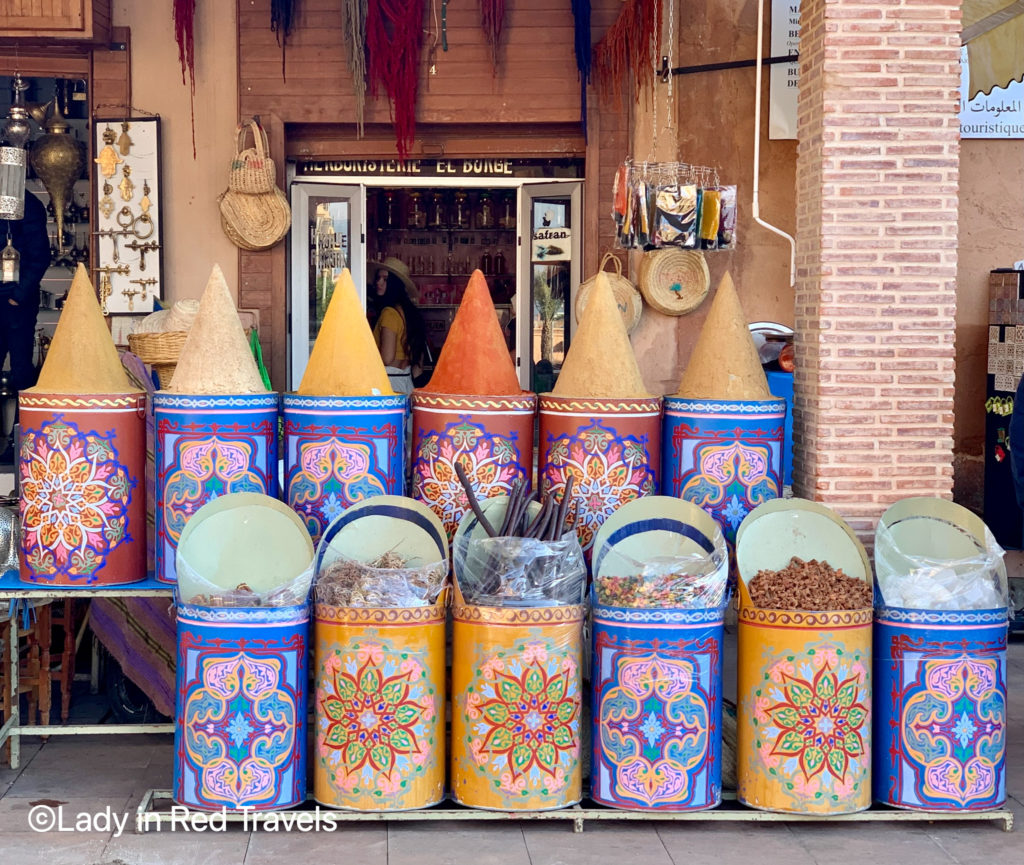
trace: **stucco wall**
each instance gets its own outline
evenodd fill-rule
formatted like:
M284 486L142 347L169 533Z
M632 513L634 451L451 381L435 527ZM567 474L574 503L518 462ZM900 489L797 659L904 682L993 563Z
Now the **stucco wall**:
M674 393L707 314L715 287L725 270L731 271L748 320L771 320L793 326L793 290L789 283L790 247L786 241L754 223L751 215L755 73L751 67L678 76L673 79L670 97L668 84L655 84L656 108L643 104L636 111L634 159L675 160L718 167L721 183L738 185L737 249L706 253L712 288L707 300L695 312L672 319L645 307L643 320L631 338L647 385L655 393ZM670 59L673 66L695 65L755 58L757 6L737 0L698 0L687 4L685 19L674 24L677 46ZM796 141L768 141L767 135L768 72L765 68L763 83L760 195L760 217L790 233L795 230L796 214L795 187Z
M1024 141L965 140L961 142L957 311L956 324L955 463L956 499L966 505L980 508L982 493L985 381L987 359L988 275L993 268L1013 266L1014 261L1024 258Z
M170 3L156 4L134 0L116 0L113 17L114 24L131 28L133 105L162 116L163 229L165 296L171 300L200 296L214 262L220 265L233 293L237 293L238 269L237 249L221 231L216 197L226 187L228 167L233 154L237 99L235 4L224 0L197 4L195 24L196 84L195 107L195 139L197 159L193 155L188 86L182 83Z

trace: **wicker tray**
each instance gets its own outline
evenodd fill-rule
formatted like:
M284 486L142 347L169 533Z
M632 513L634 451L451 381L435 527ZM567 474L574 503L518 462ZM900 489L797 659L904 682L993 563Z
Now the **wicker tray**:
M698 308L707 295L710 287L710 274L702 252L670 248L663 248L646 252L641 260L639 269L638 286L644 298L651 307L665 314L676 316L688 313Z
M151 365L157 372L161 387L165 388L169 385L182 349L188 335L187 331L172 331L168 332L128 334L129 349L144 362Z
M599 271L603 271L610 260L615 265L615 272L607 272L607 276L628 333L633 331L640 321L643 305L641 296L632 282L622 275L622 267L620 259L611 252L606 252L602 259ZM577 323L581 319L583 311L587 304L590 293L596 283L596 274L579 285L574 309Z

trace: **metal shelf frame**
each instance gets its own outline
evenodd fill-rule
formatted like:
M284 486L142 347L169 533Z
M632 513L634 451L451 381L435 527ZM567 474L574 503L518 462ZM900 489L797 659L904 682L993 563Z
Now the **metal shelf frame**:
M266 824L277 829L308 831L333 828L342 823L466 821L559 821L571 823L574 833L581 833L588 821L671 822L715 823L722 822L857 823L892 822L938 823L999 822L1004 832L1013 831L1014 813L1008 809L968 812L929 812L902 810L876 805L865 811L843 815L778 813L748 808L735 800L735 793L726 791L721 806L712 810L681 812L617 810L588 801L559 810L541 811L499 811L472 809L447 802L431 808L398 812L358 812L329 809L309 800L298 808L277 811L203 812L173 804L172 792L165 790L148 790L136 809L135 833L186 825L192 820L200 821L213 818L255 830Z
M125 735L145 733L174 734L174 724L91 724L35 725L21 723L19 700L19 646L18 627L11 626L8 646L0 646L0 658L7 660L7 684L12 695L12 715L0 728L0 748L10 740L10 769L17 769L20 765L20 740L23 735L56 736L93 735ZM0 609L9 610L12 618L19 615L19 602L30 600L53 600L65 598L139 597L173 597L173 586L153 579L113 586L75 587L24 584L19 581L17 573L10 572L0 577Z

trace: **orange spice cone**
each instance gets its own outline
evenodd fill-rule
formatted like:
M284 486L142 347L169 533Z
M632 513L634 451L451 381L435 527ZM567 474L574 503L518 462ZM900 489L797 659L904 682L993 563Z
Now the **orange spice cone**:
M480 270L475 270L471 276L429 383L421 391L429 393L472 395L515 395L522 391L502 332L485 277Z
M701 399L754 401L772 399L771 393L737 293L730 274L726 272L720 282L709 312L680 383L676 396Z
M123 368L116 348L98 302L95 290L83 265L79 264L77 268L45 362L39 376L37 384L27 392L41 393L109 394L138 392L138 388L132 385Z
M266 389L252 354L234 303L220 267L215 264L201 299L195 321L182 348L177 366L167 390L173 393L219 395L265 393Z
M368 323L349 270L345 267L336 280L333 293L297 392L301 395L320 396L338 396L389 395L393 393L385 368Z
M627 331L606 274L599 271L594 287L566 356L553 391L555 396L613 398L642 398L650 395L644 384Z

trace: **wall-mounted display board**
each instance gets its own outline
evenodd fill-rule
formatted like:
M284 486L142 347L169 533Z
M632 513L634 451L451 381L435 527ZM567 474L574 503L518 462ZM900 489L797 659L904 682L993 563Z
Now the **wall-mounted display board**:
M96 238L97 259L93 274L104 312L111 314L137 314L153 311L155 298L163 298L160 154L160 117L122 118L94 118L94 234Z

